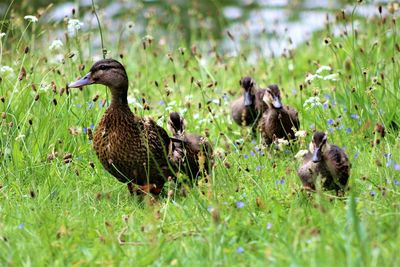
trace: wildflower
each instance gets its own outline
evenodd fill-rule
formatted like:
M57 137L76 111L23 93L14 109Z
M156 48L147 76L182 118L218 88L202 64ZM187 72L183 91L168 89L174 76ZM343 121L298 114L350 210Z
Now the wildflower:
M264 167L265 166L261 166L259 164L256 168L257 171L261 171Z
M244 202L240 201L239 201L237 202L236 203L236 207L240 209L241 207L242 209L245 205Z
M23 134L19 134L15 139L15 141L23 140L25 137L25 135Z
M329 119L327 122L328 125L332 125L334 122L334 120L333 119Z
M295 137L299 137L302 138L306 137L307 133L307 132L303 130L300 130L295 132Z
M31 15L27 15L23 18L26 20L27 20L32 23L36 23L38 20L39 19L35 16Z
M75 36L76 33L80 30L83 25L84 24L77 19L70 19L69 21L68 19L68 24L67 29L68 27L68 33L70 37Z
M321 67L317 69L316 74L318 74L324 71L331 71L332 70L330 66L323 66L325 65L321 66Z
M207 208L208 212L212 212L213 208L214 209L211 205Z
M281 150L283 150L283 148L289 144L288 140L282 138L278 138L280 139L277 139L278 148Z
M268 231L269 230L272 228L272 223L268 223L266 227Z
M49 47L50 50L56 50L62 47L63 45L62 41L58 39L54 40L53 41Z
M386 158L390 158L391 157L391 153L384 153L384 157Z
M18 226L18 229L23 229L24 227L24 223L20 223Z
M355 114L351 114L350 116L353 120L354 119L358 120L359 119L359 115Z
M250 156L255 156L256 155L254 151L250 151Z
M328 75L324 77L323 76L323 80L329 80L336 81L338 76L338 74L336 73Z
M358 150L353 157L355 159L359 156L360 152Z
M315 96L313 97L311 97L306 100L305 101L303 105L306 109L307 110L312 108L317 107L322 105L320 101L319 97Z
M370 196L374 197L375 195L376 197L376 192L374 191L370 191Z
M331 127L329 128L328 129L329 132L333 132L335 129Z
M386 167L388 167L392 165L392 161L390 158L386 163Z
M0 39L6 35L6 33L2 32L0 34Z
M308 83L312 81L316 78L317 78L321 79L322 77L321 75L308 73L306 77L305 82Z
M395 171L400 170L400 164L397 164L397 163L393 165L394 170L397 170Z
M352 131L352 129L348 127L348 129L347 127L345 131L347 132L345 133L351 133Z
M308 150L299 150L295 156L296 159L300 159L304 157L304 154L305 156L308 152Z
M4 74L13 73L13 69L11 67L7 66L1 66L0 69L0 74Z
M244 253L244 251L245 251L243 247L238 247L236 251L238 254Z
M161 105L165 105L165 101L161 100L160 100L158 104Z
M276 181L277 186L278 185L281 185L285 183L285 180L284 179L280 179Z
M249 158L247 154L245 154L242 156L246 159L248 159Z
M329 101L327 101L323 103L323 108L326 109L329 107L328 102Z
M396 179L395 178L394 183L397 187L398 186L400 185L400 181Z

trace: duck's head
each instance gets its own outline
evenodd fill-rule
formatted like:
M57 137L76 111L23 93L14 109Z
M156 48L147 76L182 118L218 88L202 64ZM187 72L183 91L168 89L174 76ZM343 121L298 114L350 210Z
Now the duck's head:
M322 160L323 156L328 149L329 151L329 145L327 142L327 134L322 132L315 132L313 136L313 138L309 148L313 155L311 160L315 163L319 162Z
M175 135L183 134L186 124L186 122L182 116L177 112L171 112L169 118L168 123L168 127L171 132Z
M255 96L255 92L256 92L255 88L256 84L254 80L250 77L245 77L240 80L240 85L244 90L244 104L245 106L249 106L253 105Z
M102 84L110 88L112 91L117 90L127 90L128 86L128 78L124 66L119 62L113 59L104 59L96 62L91 68L89 72L82 78L68 85L69 88L76 88L81 87L92 84Z
M269 85L266 89L266 90L263 97L263 102L270 108L281 109L282 107L280 91L277 85Z

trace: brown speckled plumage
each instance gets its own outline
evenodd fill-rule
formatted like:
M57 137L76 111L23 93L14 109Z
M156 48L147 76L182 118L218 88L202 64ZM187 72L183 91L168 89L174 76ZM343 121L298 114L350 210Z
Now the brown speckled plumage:
M143 191L149 191L156 194L161 192L163 186L168 177L174 177L174 172L171 167L168 158L168 149L170 141L169 137L165 130L157 125L152 119L136 117L131 111L127 101L128 79L124 67L117 61L110 59L97 61L92 67L90 71L85 77L78 81L69 85L71 87L79 87L93 83L104 84L110 88L112 95L112 100L110 105L96 128L93 143L94 149L100 161L106 170L114 176L121 182L128 183L128 187L131 193ZM135 185L140 186L135 189Z
M292 108L288 106L282 106L281 102L281 98L279 89L277 85L270 85L266 90L263 97L264 102L268 107L263 113L259 123L259 128L265 144L271 144L275 139L282 138L289 140L295 138L294 129L299 130L300 124L298 116L298 112Z
M305 188L315 189L315 183L318 176L322 177L322 187L329 190L343 191L347 185L350 173L350 163L348 158L344 151L336 145L327 144L327 138L326 133L316 132L310 145L309 152L304 157L302 166L298 169L298 174Z
M187 174L192 181L201 175L205 175L210 174L212 162L212 147L205 137L198 135L185 133L185 127L186 123L180 114L176 112L172 112L168 122L168 126L173 135L173 141L170 146L170 157L173 162L181 168L183 172Z
M257 89L255 81L250 77L245 77L240 80L240 84L243 89L243 94L238 98L231 103L231 114L233 119L238 125L243 126L253 126L253 132L255 132L258 121L260 117L266 106L262 103L262 99L265 89Z

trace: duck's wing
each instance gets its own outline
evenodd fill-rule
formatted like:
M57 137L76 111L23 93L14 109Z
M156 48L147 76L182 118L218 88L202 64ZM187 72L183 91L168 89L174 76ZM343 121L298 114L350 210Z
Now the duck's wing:
M337 177L338 181L339 182L341 186L346 186L350 175L350 163L348 158L346 154L342 149L335 145L331 145L331 146L328 156L329 154L329 159L328 159L332 165L334 169L335 175L333 176Z

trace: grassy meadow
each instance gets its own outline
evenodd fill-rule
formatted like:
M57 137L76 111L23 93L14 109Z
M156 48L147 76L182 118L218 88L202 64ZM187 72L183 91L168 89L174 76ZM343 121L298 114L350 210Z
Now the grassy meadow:
M281 55L265 58L245 36L225 32L221 33L237 48L234 54L219 50L219 41L207 33L203 17L194 15L188 25L198 25L200 31L192 33L190 45L179 33L179 16L171 15L171 23L164 34L156 34L159 21L157 14L147 13L147 36L133 33L126 17L116 19L126 20L126 26L117 30L108 29L106 20L102 20L101 5L98 9L107 56L120 60L126 67L129 78L129 100L131 109L139 116L150 116L166 129L169 111L179 111L187 120L188 132L206 134L215 149L215 163L208 184L201 178L197 186L177 188L174 182L167 183L163 194L157 198L130 195L125 184L120 183L103 169L94 152L90 137L110 101L110 94L104 86L94 85L81 89L66 89L66 85L87 73L94 62L102 57L96 20L88 29L78 29L77 13L59 23L47 22L42 17L52 8L35 10L22 15L10 5L0 29L0 266L94 266L98 265L165 266L398 266L400 262L398 251L400 244L400 111L400 55L398 8L395 4L384 4L373 16L361 17L354 12L365 3L356 3L352 12L338 10L331 15L324 29L314 33L308 41L293 48L287 35L287 50ZM240 94L239 79L243 76L253 76L261 88L276 82L281 88L283 103L298 109L302 129L308 133L294 145L278 149L262 146L260 139L252 140L250 130L239 127L231 120L229 104ZM344 197L337 197L335 193L318 189L315 193L304 192L297 171L301 163L295 156L299 150L307 149L314 129L328 132L330 142L344 148L352 164L349 190ZM377 124L385 126L385 136L376 128Z

